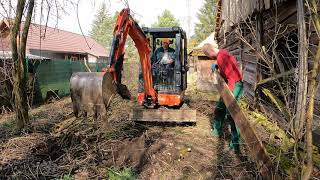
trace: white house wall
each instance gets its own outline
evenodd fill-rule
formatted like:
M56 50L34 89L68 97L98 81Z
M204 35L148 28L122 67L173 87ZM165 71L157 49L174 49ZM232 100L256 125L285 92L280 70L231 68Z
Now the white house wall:
M88 57L88 62L91 63L96 63L97 61L97 57L93 56L89 54Z

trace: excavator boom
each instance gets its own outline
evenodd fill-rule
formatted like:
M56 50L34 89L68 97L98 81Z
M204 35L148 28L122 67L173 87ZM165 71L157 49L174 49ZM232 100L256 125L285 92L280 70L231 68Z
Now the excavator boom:
M121 84L121 73L123 64L124 54L124 49L128 34L130 35L134 42L136 47L137 47L140 59L142 73L143 75L145 99L145 105L149 107L153 107L156 105L157 97L156 93L153 87L152 76L152 72L150 58L150 54L151 50L149 46L149 41L146 36L143 32L140 27L134 20L130 14L130 9L123 9L120 13L117 19L116 23L114 27L113 38L110 54L109 63L109 72L113 74L115 81L119 84Z

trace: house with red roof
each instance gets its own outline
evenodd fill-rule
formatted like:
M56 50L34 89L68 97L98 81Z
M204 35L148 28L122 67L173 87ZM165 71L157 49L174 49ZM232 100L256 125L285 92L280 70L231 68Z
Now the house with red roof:
M53 60L58 59L64 59L68 60L81 61L85 60L90 63L99 62L106 62L109 54L105 48L90 37L74 33L59 29L36 24L31 24L29 30L26 48L26 54L32 56L37 56L42 57ZM0 22L0 52L11 52L10 43L10 35L9 20L5 19Z

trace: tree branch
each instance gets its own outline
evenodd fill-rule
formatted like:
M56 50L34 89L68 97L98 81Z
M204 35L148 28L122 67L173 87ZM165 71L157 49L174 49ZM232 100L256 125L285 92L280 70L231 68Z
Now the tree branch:
M18 60L17 37L20 30L20 26L22 17L23 11L25 4L25 0L19 0L17 6L17 13L15 18L14 23L11 30L11 40L12 54L12 58L15 62L16 61ZM17 53L14 53L15 52Z
M23 30L21 38L20 47L21 45L21 52L25 52L26 50L26 43L29 29L31 21L33 9L34 7L34 0L29 0L29 4L28 9L26 20L24 24ZM24 54L26 53L22 53L20 54Z

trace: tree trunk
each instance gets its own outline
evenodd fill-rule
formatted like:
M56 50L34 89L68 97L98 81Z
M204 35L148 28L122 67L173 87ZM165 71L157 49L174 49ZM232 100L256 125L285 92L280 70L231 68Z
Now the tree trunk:
M308 69L307 64L307 45L306 28L304 15L304 0L298 0L297 3L297 15L298 27L299 47L298 52L299 56L298 63L298 69L299 67L298 76L299 80L298 81L298 85L296 95L297 93L297 100L296 115L294 123L294 136L296 140L302 139L301 138L303 133L303 129L305 120L306 107L307 87L308 83L307 74Z
M319 75L320 50L320 40L319 40L316 54L314 58L313 65L311 72L311 78L309 82L309 86L308 86L310 97L309 103L306 115L306 136L307 158L307 166L304 172L303 171L302 179L305 180L310 179L313 169L313 161L312 154L313 156L312 131L313 120L314 106L314 101L317 90L318 85L317 76ZM311 17L317 33L319 36L320 28L320 20L317 11L317 4L315 0L310 0L311 8L310 6Z
M26 89L27 85L26 58L25 59L27 37L32 15L34 4L34 0L29 0L28 10L21 37L20 39L20 29L23 12L25 5L25 0L19 0L17 4L16 16L14 20L14 23L11 30L11 41L12 55L12 59L14 63L13 84L13 88L14 100L16 116L16 130L19 132L24 129L28 128L29 121L28 108L27 93Z
M303 173L302 179L305 180L309 179L313 169L313 161L312 157L313 153L312 132L313 119L314 107L314 101L317 90L318 83L317 80L318 70L318 66L320 58L320 45L319 43L317 50L316 56L314 60L314 65L313 69L311 73L311 78L309 84L309 92L310 96L309 99L309 103L306 115L306 134L307 162L307 166L304 172Z

